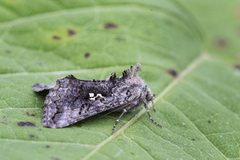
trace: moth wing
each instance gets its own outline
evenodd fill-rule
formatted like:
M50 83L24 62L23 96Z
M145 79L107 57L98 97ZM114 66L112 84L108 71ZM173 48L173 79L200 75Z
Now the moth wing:
M119 108L124 105L130 110L139 107L142 103L142 91L145 83L136 75L140 68L140 64L137 64L133 67L131 67L131 71L124 71L122 77L116 78L116 73L111 73L109 77L105 80L101 81L91 80L93 81L85 81L76 79L75 77L71 75L61 79L58 79L55 86L50 88L49 94L46 97L44 104L42 123L43 126L53 128L59 128L67 126L75 123L81 120L99 113L109 110ZM90 99L88 95L90 91L98 92L102 93L102 97L95 99ZM47 89L48 85L44 87L38 87L40 88ZM81 89L81 86L85 86L85 89ZM134 101L128 105L125 105L131 101ZM88 89L89 86L92 89ZM134 99L138 99L135 102ZM103 94L105 92L106 96ZM101 89L100 91L99 86Z
M49 85L36 83L32 86L34 91L36 92L40 92L45 90L49 90L54 87L53 85Z
M86 83L89 81L83 81L79 80L74 77L69 77L69 76L64 78L56 80L56 85L50 89L49 93L46 97L44 104L43 114L42 119L42 125L45 127L55 128L59 128L67 126L75 123L81 120L94 115L113 108L118 104L114 104L114 97L105 97L101 98L100 96L97 100L91 100L85 95L87 95L84 90L79 90L81 83Z

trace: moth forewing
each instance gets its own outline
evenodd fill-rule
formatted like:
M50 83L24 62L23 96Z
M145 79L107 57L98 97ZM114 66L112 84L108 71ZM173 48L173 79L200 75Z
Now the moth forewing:
M129 111L134 110L139 107L144 103L144 105L151 121L160 127L162 126L154 121L150 115L148 107L148 103L154 99L154 96L151 91L147 86L145 82L138 76L138 72L140 69L140 65L138 62L135 66L131 66L130 70L125 70L122 76L117 78L114 72L110 74L106 80L90 80L92 81L78 79L71 75L65 77L57 80L55 86L48 85L42 84L33 84L33 91L38 92L45 90L49 90L49 94L47 95L45 100L44 105L42 120L42 124L44 127L57 128L65 127L87 118L105 111L113 112L117 112L121 111L122 113L115 123L113 127L112 132L113 133L118 122L125 113Z

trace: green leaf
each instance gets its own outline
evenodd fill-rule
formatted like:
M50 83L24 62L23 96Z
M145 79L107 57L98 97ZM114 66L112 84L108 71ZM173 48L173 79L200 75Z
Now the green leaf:
M21 0L1 0L0 5L0 129L0 160L17 159L47 159L51 160L62 159L233 159L239 159L240 153L240 119L240 85L239 38L235 29L239 26L239 9L240 3L236 0L231 1L223 0L207 2L198 0L194 1L186 0L180 2L173 0L104 1L98 0L87 1L57 0L37 0L33 1ZM151 117L164 128L161 128L152 123L144 108L140 108L123 116L116 128L115 134L111 137L111 130L120 113L114 113L102 118L98 115L92 117L65 128L55 129L45 128L41 125L42 107L45 97L32 91L32 84L37 83L54 84L56 79L72 74L80 79L104 79L112 72L116 72L119 77L122 72L138 62L142 63L142 69L140 75L146 82L149 88L156 94L155 101L156 112L150 109ZM219 4L216 10L213 4Z

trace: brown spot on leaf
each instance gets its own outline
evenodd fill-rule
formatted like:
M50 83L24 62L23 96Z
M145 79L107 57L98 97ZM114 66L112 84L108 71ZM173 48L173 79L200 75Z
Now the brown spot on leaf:
M125 41L125 39L119 36L118 35L115 39L119 41Z
M235 63L234 68L240 70L240 64L236 64Z
M35 126L37 125L31 122L18 122L18 126L22 127L25 126L32 126L30 127Z
M135 153L131 152L132 155L135 155Z
M217 37L216 42L217 47L222 48L226 48L228 45L228 43L226 39L224 38L218 38Z
M144 33L149 36L153 35L152 34L152 31L146 30L145 29Z
M50 146L48 145L46 145L45 148L50 148Z
M61 40L61 37L56 35L53 35L52 39L57 40Z
M209 121L208 119L208 123L211 123L210 119Z
M104 27L106 29L113 29L118 27L116 24L112 23L106 23Z
M33 135L29 135L30 138L34 138L36 136Z
M195 141L194 137L192 140Z
M60 160L60 158L55 157L51 157L52 160Z
M240 54L236 54L236 58L240 60Z
M0 123L4 124L8 124L4 121L2 122L0 122Z
M4 118L3 122L0 122L0 123L5 124L7 124L6 120L6 116L3 116L3 120Z
M89 58L90 54L89 52L86 52L84 55L85 58Z
M68 29L68 36L72 36L76 34L76 31L72 30L73 29Z
M36 113L32 114L31 114L28 112L26 113L28 117L29 116L37 117L37 114Z
M5 53L10 54L12 52L9 50L5 50Z
M236 14L239 19L240 17L240 7L238 7L236 11Z
M167 73L174 77L178 77L176 76L178 75L176 70L172 69L168 69L170 70L167 70Z
M44 66L44 64L40 62L35 63L40 66Z

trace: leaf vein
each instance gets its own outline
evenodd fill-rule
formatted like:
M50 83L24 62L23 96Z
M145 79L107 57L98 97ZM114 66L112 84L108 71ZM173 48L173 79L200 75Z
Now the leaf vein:
M210 100L211 100L220 106L231 112L232 114L236 116L237 119L239 119L239 116L235 113L233 113L235 112L231 110L217 100L211 96L209 95L205 92L199 88L198 88L194 86L189 82L190 83L184 82L185 83L193 89L202 95Z
M145 153L152 159L154 160L154 158L145 150L138 144L136 144L138 143L134 141L130 138L123 133L125 132L122 132L122 135L134 144Z
M196 67L205 61L209 59L209 56L205 54L198 56L192 63L191 62L187 68L173 81L159 94L155 100L155 102L159 101L162 97L172 89L175 85L179 83L180 79L181 80ZM109 142L121 133L128 127L133 123L146 112L145 109L143 109L134 117L126 124L119 130L116 133L105 140L97 145L97 146L93 151L88 154L83 158L84 160L88 159L94 154L103 146ZM150 109L153 106L149 106Z
M166 101L164 102L168 103L172 106L178 111L179 111L180 115L181 113L183 117L193 126L200 135L202 135L202 136L215 150L226 159L228 158L224 157L226 156L222 154L218 149L219 148L217 148L210 142L208 138L206 138L206 137L197 127L184 113L179 110L176 106L169 102L165 100L162 101Z

